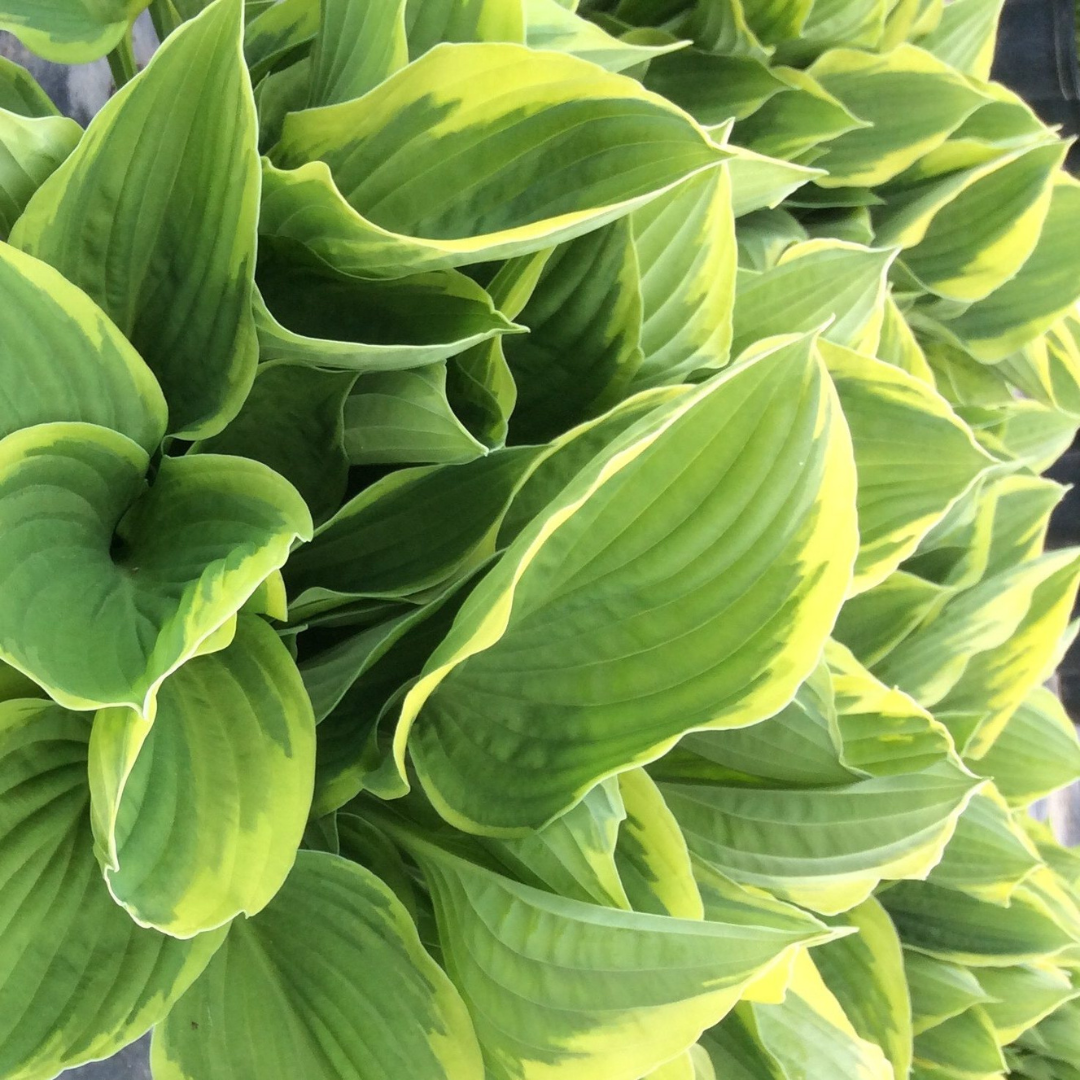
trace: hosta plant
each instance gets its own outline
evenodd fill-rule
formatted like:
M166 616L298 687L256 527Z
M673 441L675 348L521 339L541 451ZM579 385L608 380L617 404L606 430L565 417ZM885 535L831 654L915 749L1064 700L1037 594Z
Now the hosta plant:
M1032 802L1080 777L1080 742L1046 682L1068 642L1080 554L1043 547L1060 486L1041 478L1080 422L1080 185L1060 170L1067 145L988 74L999 3L989 0L538 0L155 0L150 11L163 44L137 74L129 43L140 0L0 0L0 23L49 60L81 63L108 54L120 88L85 130L59 114L23 68L0 65L0 1077L39 1080L112 1053L152 1028L156 1080L964 1080L1080 1077L1080 861L1027 813Z

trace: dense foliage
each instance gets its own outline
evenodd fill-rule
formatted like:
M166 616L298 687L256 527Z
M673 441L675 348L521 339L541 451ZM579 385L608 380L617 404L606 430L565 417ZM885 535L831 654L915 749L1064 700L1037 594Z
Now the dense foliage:
M1066 145L989 75L997 0L581 0L281 0L155 0L151 10L164 45L136 76L128 36L140 0L0 0L0 22L48 59L78 63L108 54L121 88L85 131L61 116L21 67L0 65L0 752L0 1077L36 1080L113 1052L153 1026L156 1080L958 1080L1080 1078L1080 860L1026 813L1032 801L1080 777L1080 742L1045 681L1067 644L1080 556L1042 548L1060 486L1039 477L1080 423L1080 185L1060 171Z

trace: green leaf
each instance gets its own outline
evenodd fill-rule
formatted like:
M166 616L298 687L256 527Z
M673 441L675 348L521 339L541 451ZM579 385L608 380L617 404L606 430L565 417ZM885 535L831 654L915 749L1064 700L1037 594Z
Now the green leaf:
M835 638L853 651L861 663L872 668L912 631L931 616L952 594L952 590L901 570L895 572L873 588L848 599L842 608L833 632Z
M495 533L510 501L538 454L533 447L521 447L501 451L461 465L399 470L368 487L319 528L312 543L296 551L284 573L291 593L295 594L294 614L310 605L336 606L346 599L403 597L442 585L478 566L494 552Z
M260 267L255 313L261 359L288 359L325 367L368 372L416 368L440 361L503 333L521 330L493 307L491 297L470 279L455 271L434 272L376 284L299 263L274 262ZM425 319L416 319L417 309L425 311Z
M854 185L877 186L893 178L941 143L986 99L962 75L924 50L906 43L882 56L846 48L825 53L809 69L809 73L856 118L870 124L829 141L822 162L829 174L816 182L826 188ZM903 109L896 109L897 102L903 102Z
M246 24L243 36L243 53L251 72L251 80L256 83L267 73L305 56L310 52L319 28L321 12L321 0L280 0L259 13Z
M90 794L86 778L90 718L70 713L48 701L18 700L0 704L0 918L4 926L0 956L0 1072L10 1080L49 1078L66 1068L110 1056L164 1018L175 1001L201 972L222 940L223 931L203 935L183 942L139 927L111 900L94 857L89 812Z
M926 878L934 884L968 893L978 899L1007 905L1013 889L1042 863L1032 843L1012 820L1004 802L992 788L985 788L973 797L958 820L956 830L941 859Z
M0 108L18 115L31 118L56 116L60 114L55 105L27 69L5 57L0 57Z
M147 0L5 0L0 16L0 28L15 34L28 49L54 63L71 64L84 64L101 58L118 44L139 12L146 6Z
M752 114L775 95L787 89L787 84L762 61L750 57L724 56L689 48L669 56L659 57L651 61L644 77L644 85L689 113L702 125L713 127L733 118L740 120Z
M852 591L861 592L882 582L914 551L921 537L943 517L974 479L993 462L944 398L920 380L892 366L823 340L819 346L833 379L852 436L858 479L857 507L861 542Z
M984 1078L996 1077L1003 1073L1005 1064L990 1018L982 1006L974 1005L963 1013L917 1035L914 1041L914 1054L916 1062L933 1070L939 1067L973 1077Z
M640 284L642 319L640 338L642 361L631 382L634 389L683 381L698 371L723 368L729 358L736 268L735 235L728 168L723 166L687 182L635 212L630 218Z
M820 147L844 134L869 127L869 123L855 116L808 73L792 68L773 68L774 76L783 80L788 92L774 95L749 117L737 123L734 132L737 142L765 155L791 160L809 150Z
M591 419L619 401L642 362L642 298L639 291L637 258L631 226L624 218L557 247L547 261L530 298L516 318L530 333L503 342L504 353L518 391L517 406L510 423L510 437L517 443L544 443L583 421Z
M795 956L791 979L783 1001L775 1004L744 1002L737 1007L743 1021L769 1057L775 1062L784 1080L797 1080L801 1077L864 1077L868 1080L891 1080L894 1074L891 1065L878 1045L861 1037L820 975L810 954L804 948Z
M978 760L968 763L978 773L992 778L1000 793L1012 804L1021 807L1080 778L1080 744L1074 727L1056 695L1042 686L1030 690L984 754Z
M155 372L169 404L171 433L189 438L217 433L239 410L254 377L257 356L251 301L259 186L254 105L239 46L241 4L236 0L218 0L168 38L144 71L123 88L99 112L75 150L38 191L12 233L13 244L53 265L100 304Z
M777 56L787 62L803 63L826 49L841 45L871 48L881 39L886 5L882 0L814 0L807 18L798 37L781 44Z
M726 785L756 787L819 787L850 782L862 776L842 764L843 751L829 667L822 661L798 689L792 701L775 715L756 724L731 730L692 733L684 736L679 745L652 766L653 774L665 780L707 781Z
M152 720L156 695L163 680L226 624L261 581L285 562L293 539L311 535L308 511L290 485L264 466L241 459L206 455L163 459L153 485L145 487L146 453L127 437L91 424L56 422L18 431L0 442L0 558L4 587L0 604L0 652L4 660L28 674L62 704L77 710L126 705Z
M613 72L622 71L684 47L688 42L676 41L653 45L640 44L613 36L596 24L570 11L557 0L525 0L526 33L524 42L533 49L558 50L591 62Z
M167 426L166 404L153 374L103 311L82 291L49 266L4 244L0 244L0 289L7 300L0 310L0 380L6 390L0 414L0 438L36 424L58 421L84 421L119 431L150 453L156 451Z
M1077 1055L1080 1042L1077 1037L1077 1021L1080 1016L1080 1006L1074 1001L1066 1004L1041 1022L1032 1030L1023 1034L1019 1040L1019 1045L1036 1051L1059 1062L1070 1064L1080 1059Z
M343 411L356 376L349 372L330 371L287 361L272 361L261 365L250 393L239 413L220 434L195 444L195 452L235 455L264 463L293 484L304 499L316 520L324 520L339 508L345 493L349 462L346 449Z
M902 257L904 266L927 290L945 298L965 302L981 301L1015 277L1035 250L1056 189L1054 178L1064 159L1066 145L1055 142L1016 152L986 167L971 170L970 182L952 195L961 178L941 182L947 194L935 198L934 212L921 215L919 227L903 237L894 236L895 222L887 223L887 237L907 248ZM1042 273L1037 262L1032 273Z
M312 66L308 107L330 105L360 97L408 63L409 58L405 22L406 0L364 0L363 4L344 0L322 0L319 28L312 51Z
M53 115L30 118L0 108L0 239L5 239L35 192L72 151L81 137L82 130L73 120Z
M450 42L502 42L523 43L525 39L525 13L519 0L406 0L406 21L410 59L414 60L441 43Z
M618 774L618 784L627 816L619 827L615 860L633 910L688 919L704 918L702 898L695 880L686 841L655 783L644 770L634 769Z
M781 333L806 332L824 327L823 334L828 340L857 349L864 341L864 334L876 338L871 323L880 324L880 312L885 289L885 275L894 255L892 251L871 249L841 241L813 240L789 246L774 268L759 275L739 276L737 283L732 351L735 356L759 339Z
M1059 641L1067 626L1080 579L1080 553L1074 548L1044 556L1038 563L1028 564L1033 576L1027 609L1006 640L973 656L964 669L962 676L938 703L943 710L981 712L985 718L964 752L977 758L990 747L1026 694L1043 680Z
M1080 185L1062 174L1054 179L1048 212L1037 244L1016 275L981 301L970 306L956 319L949 322L949 330L964 340L966 346L976 358L988 362L1000 360L1026 345L1050 327L1080 296L1080 270L1075 257L1077 234L1074 224L1080 214Z
M360 375L344 406L344 448L349 462L354 465L375 464L427 464L462 463L484 455L488 449L470 433L453 411L447 397L447 371L444 363L411 370Z
M300 677L288 652L268 624L252 615L237 620L236 637L224 650L190 660L165 681L159 694L157 716L152 726L130 709L103 710L96 715L90 746L91 811L97 848L111 894L137 922L184 939L225 924L239 914L254 915L272 899L290 871L308 816L314 770L314 720Z
M950 599L916 631L904 638L872 670L881 681L899 686L926 707L933 708L960 684L974 657L989 653L951 700L954 706L969 697L983 705L978 674L994 680L990 687L998 701L987 700L1006 714L1015 689L1007 678L1011 664L1019 676L1036 668L1040 674L1044 665L1032 658L1045 656L1045 649L1054 645L1038 633L1039 616L1048 608L1048 616L1061 634L1070 602L1059 593L1067 582L1072 589L1076 572L1074 552L1068 550L1049 554L993 575ZM1015 643L1010 640L1032 611L1036 593L1041 598L1033 621ZM1016 706L1030 687L1029 681L1020 687Z
M859 1037L881 1047L897 1078L907 1077L912 1055L912 1011L905 979L903 953L895 928L881 905L872 898L845 913L839 925L855 927L858 933L814 947L813 959L826 985L838 1001Z
M680 31L692 37L698 46L708 52L735 56L765 59L773 51L759 40L750 25L743 0L698 0L690 6L685 21L680 27Z
M621 865L617 865L617 848L627 816L619 780L612 778L598 784L572 809L543 828L520 838L484 839L483 845L518 878L537 878L560 896L629 911L632 906L620 875Z
M732 156L728 159L727 166L731 181L733 214L737 218L761 209L775 207L797 190L822 175L821 171L763 155L741 147L729 146Z
M1046 966L1019 965L1008 967L979 969L979 980L984 989L997 1000L981 1006L995 1028L995 1036L1001 1045L1013 1042L1024 1032L1065 1003L1080 996L1080 989L1074 988L1068 974L1062 969Z
M467 1012L449 980L423 948L408 913L390 889L369 871L332 854L300 851L293 871L274 900L255 918L235 921L215 959L154 1033L152 1067L157 1080L246 1080L254 1073L264 1080L338 1080L345 1075L360 1080L483 1080L483 1064Z
M576 57L507 44L440 44L359 100L287 116L273 166L267 166L260 229L271 243L299 242L330 264L357 276L384 278L522 254L571 239L626 214L728 156L687 115L625 76L608 73ZM495 79L505 91L493 98L483 87ZM555 176L548 174L555 153L563 164ZM295 208L309 208L298 219Z
M742 884L765 889L776 896L826 914L837 914L863 901L882 879L924 876L938 860L977 781L952 763L942 763L921 772L880 777L819 789L761 789L700 784L661 784L662 793L684 832L692 854Z
M1074 937L1058 923L1044 901L1024 883L1015 890L1008 907L977 899L966 894L925 882L901 881L883 891L879 897L896 924L905 944L938 959L975 966L997 966L1045 959L1073 944Z
M812 356L810 338L767 343L759 354L645 417L578 475L518 537L469 599L452 630L404 701L397 741L399 760L407 741L419 778L442 815L464 830L498 833L543 824L569 808L601 778L658 757L689 729L745 726L780 709L813 666L848 580L853 471L847 435L823 372ZM479 751L499 764L478 774L473 764ZM787 627L782 639L762 632L775 618ZM832 522L828 544L816 526L819 519Z
M981 81L989 80L1002 4L1002 0L955 0L945 6L939 23L931 32L918 39L918 45L961 72Z
M910 995L914 1033L918 1034L966 1011L973 1005L982 1005L993 1001L993 997L985 991L976 975L964 967L906 948L903 951L904 976ZM993 972L992 968L980 968L978 973Z
M633 1080L691 1047L700 1033L730 1009L749 980L793 944L828 937L822 925L803 913L726 922L690 920L621 911L555 896L499 876L409 834L398 836L422 867L432 891L445 962L473 1017L491 1080L547 1080L572 1069L583 1080Z

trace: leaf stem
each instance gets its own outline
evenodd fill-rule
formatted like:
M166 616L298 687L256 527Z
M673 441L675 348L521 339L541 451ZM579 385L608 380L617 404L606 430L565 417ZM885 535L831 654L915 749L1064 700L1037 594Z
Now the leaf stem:
M120 88L138 73L138 69L133 50L132 28L129 24L124 36L114 49L108 55L108 61L116 89Z

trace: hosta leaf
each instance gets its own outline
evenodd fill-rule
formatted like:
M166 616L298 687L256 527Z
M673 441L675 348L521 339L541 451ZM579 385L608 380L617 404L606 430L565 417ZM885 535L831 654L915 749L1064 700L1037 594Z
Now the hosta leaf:
M109 1056L159 1022L206 965L221 941L222 931L183 942L137 926L110 897L93 854L86 772L90 720L44 701L18 700L0 704L0 846L3 861L0 912L4 928L0 967L0 1069L9 1080L32 1080L54 1076L66 1067ZM26 903L28 896L41 897L41 902Z
M1044 687L1036 687L1027 694L985 753L970 765L976 772L993 778L996 787L1011 804L1023 806L1080 778L1080 743L1072 723L1057 697Z
M321 814L332 812L356 796L364 788L376 788L385 753L380 744L380 722L389 701L418 674L435 648L446 634L468 590L463 586L449 589L423 607L365 630L305 662L303 675L313 701L319 725L314 812Z
M951 67L922 49L906 44L882 56L843 48L824 54L808 70L827 92L840 101L854 117L871 125L842 135L828 143L822 162L829 175L816 181L821 187L874 186L887 182L945 140L986 98ZM898 101L904 101L903 111L895 108Z
M74 120L56 116L29 118L0 108L0 239L6 239L16 221L35 192L77 145L82 132Z
M949 323L949 330L964 340L966 346L979 359L990 362L1000 360L1027 344L1052 325L1080 297L1079 270L1075 260L1077 235L1074 224L1080 214L1080 185L1062 174L1054 179L1049 209L1038 241L1032 253L1014 277Z
M940 22L934 29L918 40L918 45L956 69L979 80L988 80L994 53L994 45L1003 0L954 0L943 8Z
M397 742L399 761L406 741L425 789L443 815L468 831L494 832L539 826L571 807L598 779L657 757L689 729L745 726L781 708L813 665L847 583L853 472L849 443L824 373L812 358L809 338L779 341L695 391L648 415L579 475L516 540L466 603L453 629L405 699ZM472 764L479 751L500 764L479 776ZM775 618L788 628L782 639L760 633ZM833 522L826 552L818 521ZM669 558L681 569L672 577Z
M774 95L750 116L736 124L735 135L738 142L762 154L790 160L813 148L821 147L832 139L870 125L852 114L840 101L830 94L808 73L789 68L774 69L775 76L784 80L788 92Z
M406 909L386 885L366 869L333 855L302 850L283 889L257 917L235 922L217 956L156 1031L152 1051L153 1071L158 1080L245 1080L254 1072L265 1080L337 1080L344 1075L363 1080L483 1080L483 1066L467 1012L449 980L424 949Z
M92 818L98 851L111 893L141 925L149 925L177 937L188 937L224 924L240 913L254 915L272 899L292 866L309 812L314 768L314 719L298 673L288 652L268 624L253 615L239 618L234 640L224 650L188 661L163 684L153 725L129 709L104 710L95 717L90 748Z
M480 564L494 552L494 534L512 497L538 454L534 448L524 447L504 450L462 465L399 470L368 487L319 528L313 542L295 553L284 574L299 610L312 601L334 606L348 598L396 598L436 587Z
M880 680L898 685L927 708L933 708L956 688L977 655L988 654L951 699L956 707L969 696L974 700L980 693L980 676L994 680L990 687L996 698L995 707L1004 713L1014 692L1018 691L1017 705L1032 683L1013 687L1006 675L1013 664L1018 676L1035 669L1041 673L1046 650L1054 643L1038 633L1040 618L1044 614L1057 628L1053 638L1063 630L1070 600L1059 590L1074 587L1076 569L1073 551L1053 552L990 577L950 599L938 612L894 647L872 670ZM1026 623L1025 633L1012 640L1019 626Z
M1012 892L1041 862L1032 843L1012 820L1002 799L991 789L984 789L973 797L958 820L956 830L940 861L929 874L927 880L937 885L968 893L978 899L1007 904Z
M294 484L317 521L327 518L340 506L345 493L349 461L346 453L343 411L356 375L346 371L330 371L288 361L272 361L261 365L250 393L239 413L220 434L196 444L196 451L240 456L264 463Z
M509 426L514 442L543 443L618 403L641 363L642 301L638 286L638 268L633 232L624 218L557 247L547 261L530 298L516 318L530 332L503 343L504 353L518 391L517 406Z
M915 335L891 293L886 299L880 339L875 354L878 359L898 367L931 386L935 385L933 372Z
M946 401L925 383L892 366L824 341L819 346L834 381L852 437L858 478L857 508L861 541L852 590L858 593L884 581L915 548L924 534L940 520L978 474L993 462Z
M310 52L318 32L322 7L321 0L280 0L261 11L246 24L243 37L243 53L251 72L252 81L257 82L269 72L305 56Z
M794 244L808 240L809 234L800 222L788 211L781 209L763 209L740 220L737 236L739 267L760 272L773 269L786 249Z
M981 1006L994 1027L997 1040L1002 1045L1010 1043L1064 1003L1080 996L1080 989L1074 988L1068 975L1064 970L1048 966L1019 965L999 968L980 968L978 973L980 985L997 1000Z
M815 947L812 958L825 984L838 1001L859 1037L881 1047L897 1078L906 1077L910 1066L912 1039L911 1004L905 979L903 954L897 933L887 914L875 899L871 898L843 915L839 924L856 928L857 933Z
M738 218L764 208L776 207L787 197L822 174L819 170L760 154L742 147L730 146L732 156L728 159L727 166L731 181L733 215Z
M744 1022L770 1058L775 1061L784 1080L797 1080L801 1077L848 1076L868 1080L892 1080L893 1071L881 1048L858 1034L836 998L823 980L810 954L803 948L795 957L791 981L783 1001L777 1004L743 1003L737 1007Z
M90 424L58 423L23 429L0 442L0 561L4 585L0 610L0 650L4 659L35 679L61 704L81 710L123 704L152 719L158 686L174 669L198 652L203 642L228 621L259 584L285 561L294 538L310 536L310 520L305 506L288 483L259 463L212 455L164 459L152 485L145 489L146 453L127 437Z
M881 38L886 4L881 0L815 0L798 37L781 44L777 56L788 62L804 61L829 48L840 45L855 47L872 47Z
M1016 275L1035 249L1055 192L1054 177L1064 159L1065 145L1051 142L1006 157L996 168L974 170L974 180L937 209L929 219L920 239L902 255L904 267L928 290L944 298L967 302L981 301Z
M260 229L272 241L296 241L344 271L365 277L398 277L419 271L519 255L570 239L627 213L696 173L711 168L728 156L685 114L624 76L608 73L575 57L506 44L450 44L437 47L359 100L288 116L274 160L293 172L267 167ZM505 90L493 98L483 88L492 79ZM548 168L555 153L563 164L555 175Z
M656 776L670 780L706 780L721 784L756 787L817 787L850 782L860 776L842 764L842 742L836 714L831 675L825 663L821 662L797 691L792 701L775 715L759 723L731 730L692 733L681 739L677 747L651 767Z
M689 919L703 918L704 914L702 900L694 875L685 839L655 783L644 770L635 769L619 774L618 782L626 817L619 827L615 859L623 883L634 910Z
M472 433L490 448L504 446L508 431L508 420L516 405L517 389L505 358L501 337L497 336L470 348L452 359L447 366L448 395L454 409ZM519 314L532 292L552 249L548 249L505 261L487 286L487 291L498 309L509 319Z
M410 370L361 375L344 405L344 447L348 461L354 465L392 463L424 464L460 463L483 456L488 449L470 433L454 413L448 400L446 387L447 371L444 363Z
M862 902L883 878L923 877L938 860L977 781L949 762L916 773L881 777L820 789L759 789L708 784L664 783L660 788L684 832L692 854L740 883L766 889L781 898L830 915Z
M1074 937L1061 926L1043 901L1023 883L1015 890L1008 907L974 898L966 894L921 881L901 881L882 891L880 898L896 924L905 944L938 959L980 967L1023 963L1049 957L1073 944Z
M914 1043L914 1056L917 1064L928 1069L931 1076L939 1068L953 1074L988 1080L1000 1076L1005 1068L1005 1062L998 1043L993 1025L985 1010L976 1004L956 1017L951 1018L916 1036Z
M6 57L0 57L0 108L24 117L47 117L59 115L58 109L27 69Z
M170 432L189 436L214 434L238 411L254 376L256 357L254 325L250 311L259 186L254 105L239 46L241 4L236 0L218 0L168 38L143 73L120 90L99 112L75 150L35 195L11 236L13 244L53 265L98 302L156 373L169 405ZM159 105L164 99L172 104L163 114Z
M513 882L409 835L401 838L422 867L433 894L445 962L472 1015L491 1080L542 1080L573 1069L576 1077L633 1080L689 1048L703 1031L731 1008L745 983L793 944L825 938L829 933L812 918L792 913L784 923L773 917L726 922L677 919L615 910L559 897Z
M1067 1003L1041 1022L1034 1028L1020 1037L1018 1045L1034 1050L1055 1060L1055 1066L1058 1062L1069 1064L1079 1060L1080 1041L1077 1022L1080 1017L1080 1006L1074 1001ZM1065 1080L1073 1080L1067 1075Z
M0 414L0 437L36 424L57 421L86 421L121 432L150 453L156 450L166 429L166 405L154 376L104 312L85 294L48 265L0 243L0 289L7 300L0 311L0 378L6 390Z
M982 1005L993 1001L993 996L987 993L974 973L962 966L905 948L903 952L904 976L910 995L914 1033L918 1034L968 1010L972 1005ZM993 972L993 968L980 968L978 973Z
M979 652L968 662L961 677L939 703L942 710L983 712L984 720L965 751L977 758L989 748L1027 693L1041 682L1067 624L1080 580L1080 559L1075 548L1042 558L1042 578L1033 580L1027 609L1007 640L996 646Z
M525 0L526 31L525 43L535 49L549 49L565 52L596 64L610 71L619 72L673 51L683 49L688 42L674 41L670 43L653 45L639 44L631 40L620 40L597 25L569 10L556 0Z
M612 778L598 784L575 807L542 829L516 839L486 839L483 845L518 878L537 878L562 897L630 910L631 906L616 860L616 849L627 815L618 779Z
M848 768L861 775L884 777L914 772L932 767L944 761L956 762L955 749L947 729L901 690L878 682L841 644L831 641L826 644L825 655L830 667L839 730L842 740L842 761Z
M326 268L316 269L300 264L271 263L260 269L255 315L261 359L289 359L321 366L364 372L397 370L430 365L517 327L495 309L487 293L463 274L451 271L435 272L377 284L345 277ZM416 319L417 309L425 311L425 319Z
M680 31L692 37L697 45L706 51L719 54L766 59L772 51L760 41L750 26L743 0L699 0L690 6L685 22L679 26Z
M696 371L721 368L729 359L736 254L728 168L724 166L687 182L635 212L630 219L639 274L642 309L641 345L642 359L632 384L635 389L682 381Z
M331 105L362 96L408 62L408 43L406 38L405 15L407 0L366 0L362 4L349 0L322 0L319 28L312 51L312 64L308 107Z
M410 59L414 60L439 44L446 42L523 42L525 33L525 16L523 6L518 0L467 0L463 3L458 0L407 0L405 13Z
M117 45L140 10L146 6L146 0L6 0L0 15L0 28L16 34L27 48L52 62L66 64L84 64L102 57Z
M863 665L873 667L913 630L929 617L952 594L952 590L899 569L871 589L847 600L842 608L833 632L835 638L849 648Z
M885 273L894 256L891 251L871 249L841 241L812 240L788 247L774 268L755 276L739 276L735 303L732 353L736 355L762 337L783 333L811 331L824 327L823 334L828 340L857 349L861 345L869 324L876 320L880 327L880 312L885 289Z
M754 58L716 55L688 47L671 56L657 58L651 61L644 77L644 86L662 95L691 114L700 123L709 127L722 124L732 118L741 119L752 114L774 95L786 90L788 85L764 63Z

